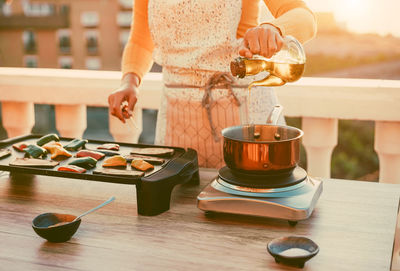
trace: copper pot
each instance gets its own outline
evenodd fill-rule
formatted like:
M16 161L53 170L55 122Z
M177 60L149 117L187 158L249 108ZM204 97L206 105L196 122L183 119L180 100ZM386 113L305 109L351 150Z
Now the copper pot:
M283 126L272 124L258 124L254 125L246 125L229 127L222 130L222 134L224 138L223 150L225 163L230 169L250 173L272 174L284 171L290 172L295 168L299 161L300 157L300 148L301 138L303 135L303 131L297 128L288 126ZM270 116L270 122L276 123L282 109L282 106L276 106Z

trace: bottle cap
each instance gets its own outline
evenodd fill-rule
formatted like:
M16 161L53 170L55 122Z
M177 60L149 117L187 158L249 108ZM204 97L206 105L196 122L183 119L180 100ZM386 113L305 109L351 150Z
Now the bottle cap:
M230 66L231 74L236 77L240 78L244 78L246 74L246 69L244 61L244 58L239 57L230 62Z

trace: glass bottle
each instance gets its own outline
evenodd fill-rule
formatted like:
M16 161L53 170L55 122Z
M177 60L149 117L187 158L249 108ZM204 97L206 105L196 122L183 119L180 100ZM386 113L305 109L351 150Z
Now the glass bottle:
M251 83L249 87L256 86L281 86L288 82L293 82L298 80L304 72L304 68L306 59L304 50L301 44L294 38L290 36L284 36L284 44L279 52L275 53L270 59L260 56L255 56L251 58L238 57L231 62L230 67L232 75L241 78L254 75L265 71L269 73L265 78Z

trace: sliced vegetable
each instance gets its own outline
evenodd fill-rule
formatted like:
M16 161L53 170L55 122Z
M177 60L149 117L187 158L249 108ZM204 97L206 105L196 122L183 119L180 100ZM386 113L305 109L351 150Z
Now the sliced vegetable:
M47 143L51 141L59 141L59 138L57 134L51 133L53 134L48 134L43 136L37 140L36 144L39 146L42 146Z
M97 162L97 160L91 157L83 157L81 158L77 158L67 164L72 165L74 165L85 168L86 169L90 169L95 167Z
M43 148L39 146L33 144L31 144L26 147L23 151L31 157L34 158L39 158L45 156L47 153L46 149Z
M88 143L88 140L80 139L74 139L68 143L64 146L65 149L69 151L76 151L85 147L85 144Z
M85 173L86 171L86 169L78 166L72 165L64 165L66 166L61 166L56 170L61 171L63 171L79 173Z
M144 172L134 171L130 170L107 168L100 168L93 171L94 174L108 175L119 176L123 176L137 177L142 177L144 174Z
M108 158L104 160L103 167L125 167L127 164L127 162L125 158L119 155L117 155Z
M11 150L9 149L0 149L0 159L8 156L11 155Z
M168 148L133 148L130 153L133 154L137 154L155 156L172 156L174 152L174 149Z
M22 142L14 144L12 146L16 151L23 152L24 148L26 148L28 145L29 144L25 142Z
M119 144L113 143L108 143L101 145L97 147L97 149L101 149L110 150L118 151L120 147Z
M105 154L104 154L100 152L88 150L82 150L76 153L76 157L91 157L97 160L99 160L105 157Z
M120 155L120 153L116 151L111 150L97 149L95 150L93 150L104 154L106 155L104 156L111 156Z
M165 161L163 158L148 156L132 154L128 154L130 155L125 155L124 158L129 162L136 159L141 159L151 164L156 165L160 165L164 163Z
M72 154L70 153L62 147L62 145L58 142L56 142L52 141L42 146L45 149L52 154L50 159L54 159L58 157L72 157Z
M56 166L60 163L56 161L54 161L41 159L29 158L16 158L15 160L9 163L9 165L14 166L21 166L36 167L40 167L51 168Z
M149 170L154 169L154 166L147 162L141 159L136 159L131 162L131 166L137 169L143 171L145 171Z

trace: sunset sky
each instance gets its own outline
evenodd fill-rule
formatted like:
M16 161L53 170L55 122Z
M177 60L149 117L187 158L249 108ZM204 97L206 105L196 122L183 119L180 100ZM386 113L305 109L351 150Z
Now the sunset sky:
M364 33L372 32L373 33L378 33L384 35L390 33L396 36L400 37L400 0L304 0L313 11L333 12L338 22L345 22L349 30Z

